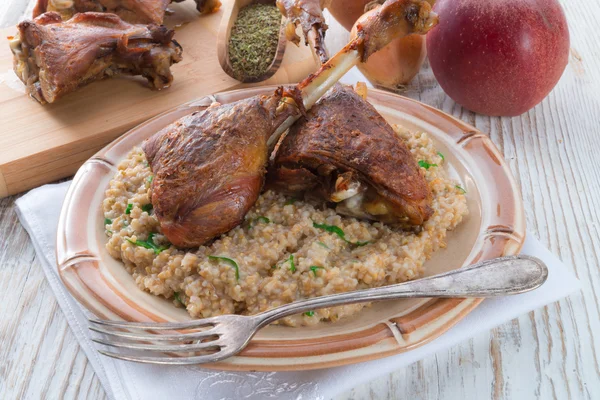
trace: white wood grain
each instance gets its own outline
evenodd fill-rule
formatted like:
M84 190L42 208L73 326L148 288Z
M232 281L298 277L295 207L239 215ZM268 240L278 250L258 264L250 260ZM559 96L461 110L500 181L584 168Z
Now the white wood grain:
M516 118L493 118L476 115L461 108L442 92L427 64L407 89L405 95L418 99L462 119L487 133L504 154L522 190L529 230L573 269L584 285L581 292L559 302L521 317L459 345L338 396L335 400L350 399L596 399L600 392L600 268L600 170L597 166L600 152L600 36L596 27L600 14L600 4L595 0L563 1L571 33L571 60L560 82L550 96L530 112ZM16 197L0 200L0 391L1 399L60 398L104 399L104 392L69 329L44 278L27 235L19 224L13 210ZM33 6L22 0L0 0L0 26L9 26L21 18Z

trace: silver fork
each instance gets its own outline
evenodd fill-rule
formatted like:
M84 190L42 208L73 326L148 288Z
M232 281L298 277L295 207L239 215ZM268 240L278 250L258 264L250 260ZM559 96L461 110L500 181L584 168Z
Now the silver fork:
M493 259L439 275L389 286L312 298L284 305L253 316L226 315L178 323L144 323L100 320L90 319L90 329L107 337L91 339L96 343L121 350L117 352L98 350L104 355L120 359L145 363L178 365L216 362L235 355L243 349L258 330L272 322L284 317L321 308L356 303L405 298L445 297L449 298L488 297L518 294L537 288L545 282L548 274L547 267L537 258L521 255ZM193 332L163 333L180 330Z

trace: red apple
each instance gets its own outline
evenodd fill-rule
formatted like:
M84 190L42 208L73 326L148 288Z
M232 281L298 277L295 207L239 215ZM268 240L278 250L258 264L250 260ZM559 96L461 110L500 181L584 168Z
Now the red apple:
M440 23L427 34L427 49L432 70L440 85L451 98L466 108L479 113L489 115L515 116L524 113L543 100L557 83L567 64L569 51L569 33L565 16L558 0L438 0L434 8L440 17Z

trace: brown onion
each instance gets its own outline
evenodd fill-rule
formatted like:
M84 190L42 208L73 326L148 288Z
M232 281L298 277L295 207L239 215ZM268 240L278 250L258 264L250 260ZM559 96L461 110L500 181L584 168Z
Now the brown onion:
M373 1L371 0L330 0L326 5L327 9L331 14L346 30L350 31L359 17L365 13L365 6Z
M425 58L426 54L425 37L422 35L410 35L408 36L396 39L379 51L371 55L367 62L358 64L357 67L375 87L396 91L402 90L418 73ZM376 8L369 11L359 18L360 20L375 12ZM351 31L351 37L356 36L356 21Z

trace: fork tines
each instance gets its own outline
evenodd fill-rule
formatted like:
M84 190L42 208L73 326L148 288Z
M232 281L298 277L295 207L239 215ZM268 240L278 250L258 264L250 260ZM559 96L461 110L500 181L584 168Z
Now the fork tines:
M99 349L99 352L110 357L131 361L164 364L192 364L217 361L229 356L221 351L224 344L219 340L222 334L219 328L219 323L210 319L180 323L144 323L117 321L107 321L91 319L89 329L101 337L92 337L92 341L98 344L116 349L116 352ZM147 352L160 353L156 356L147 356ZM172 357L163 353L174 353ZM172 331L175 333L162 333L166 331Z

